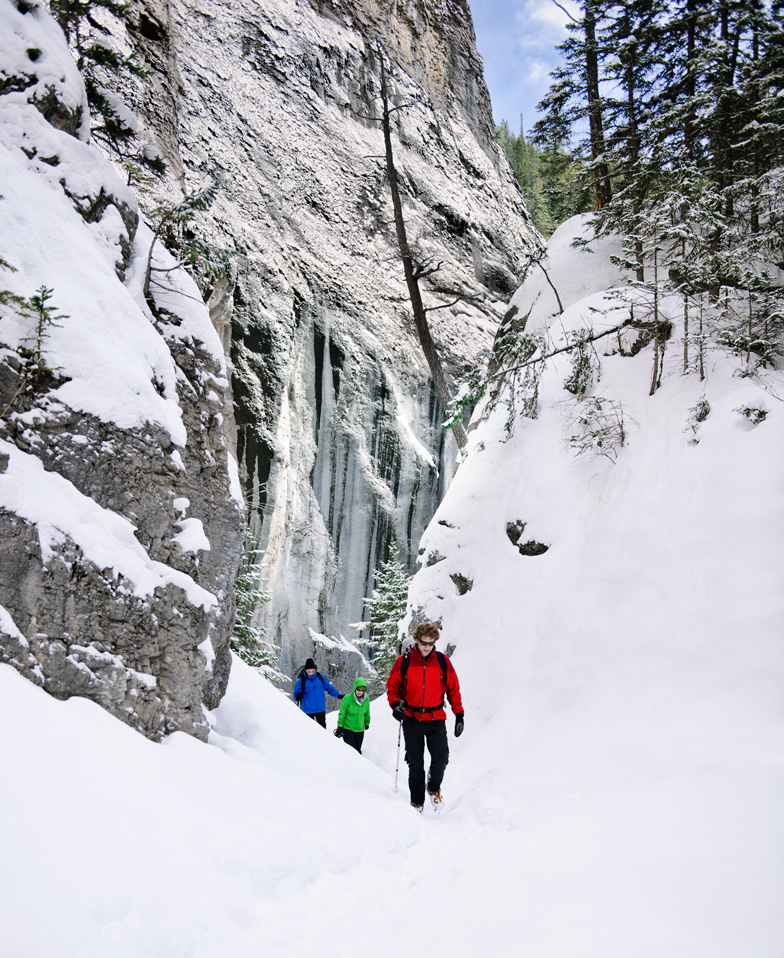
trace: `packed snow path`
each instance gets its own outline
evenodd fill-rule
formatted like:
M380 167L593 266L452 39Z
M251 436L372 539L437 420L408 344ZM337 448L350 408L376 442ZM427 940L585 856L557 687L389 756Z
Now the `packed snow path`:
M216 730L208 746L179 733L156 746L83 699L57 702L4 666L0 667L0 706L4 730L1 855L4 875L1 911L5 958L245 956L298 956L355 947L377 956L486 953L556 958L687 956L778 958L784 945L780 900L784 871L780 744L760 735L752 754L746 729L728 737L708 728L685 741L682 732L559 727L520 728L511 704L489 719L468 711L466 731L459 741L450 737L452 757L445 784L446 810L419 815L409 807L402 756L399 794L392 793L398 729L383 699L375 703L363 758L301 715L291 702L237 661L227 697L216 714Z

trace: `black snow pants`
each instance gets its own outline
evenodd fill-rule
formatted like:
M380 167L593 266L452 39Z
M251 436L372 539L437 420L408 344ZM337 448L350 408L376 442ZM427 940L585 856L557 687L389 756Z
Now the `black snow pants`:
M357 750L361 755L361 749L364 736L364 731L355 732L348 729L344 729L342 737L344 742Z
M411 802L417 805L423 805L425 798L425 784L424 749L426 743L431 761L427 785L433 791L439 791L449 758L449 751L445 720L423 721L407 716L403 721L403 732L406 746L405 759L409 767L409 786Z
M316 713L305 713L312 719L322 726L324 728L326 728L325 712L318 712Z

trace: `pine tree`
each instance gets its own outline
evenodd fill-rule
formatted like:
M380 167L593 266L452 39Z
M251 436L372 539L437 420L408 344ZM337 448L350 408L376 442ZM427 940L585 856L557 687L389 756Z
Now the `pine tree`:
M656 305L663 292L678 291L684 298L684 322L696 297L701 300L714 341L744 356L748 364L771 362L783 329L784 294L773 267L783 263L784 169L784 41L781 0L769 5L762 0L671 0L626 0L620 3L582 0L582 17L571 23L573 37L560 47L566 63L555 72L538 135L569 139L573 126L598 113L601 125L591 127L591 161L586 168L597 189L596 233L619 233L625 240L624 266L632 272L658 347L663 347ZM601 157L609 177L608 202L599 195L601 177L593 141L600 128L604 147ZM600 82L601 97L592 92L588 64Z
M581 166L567 153L551 145L546 148L540 148L531 140L526 139L522 126L519 135L512 134L505 119L496 130L496 138L506 154L535 226L545 237L549 237L559 225L571 216L589 210L589 200L584 189L578 189L575 182Z
M270 596L261 588L263 552L257 548L258 543L248 528L245 535L245 547L234 585L236 612L231 648L244 662L256 669L267 679L277 683L289 681L289 677L282 673L278 665L278 649L266 637L266 630L254 623L260 606L270 601Z
M385 681L398 654L400 624L406 613L408 590L411 579L400 560L397 544L393 541L390 546L389 557L376 572L372 597L365 599L369 620L352 625L359 631L370 630L370 637L358 640L357 645L368 648L372 654L371 662L381 681Z
M600 87L601 65L608 52L602 48L601 31L608 3L604 0L582 0L582 18L571 17L567 27L571 35L558 47L564 63L553 71L553 82L548 93L538 106L543 115L534 127L534 140L544 147L555 148L571 141L572 132L588 121L588 138L576 147L575 154L586 161L582 172L593 193L595 208L599 209L609 203L612 195L607 141L605 135L605 106Z
M149 74L136 60L133 55L127 56L118 51L107 28L107 17L126 26L131 23L132 5L115 0L49 0L50 10L62 29L75 57L78 68L82 74L93 121L92 133L128 171L129 181L144 185L148 180L143 168L160 177L165 171L165 162L159 151L150 145L140 145L137 141L137 119L119 96L108 87L116 85L113 78L132 76L144 79Z

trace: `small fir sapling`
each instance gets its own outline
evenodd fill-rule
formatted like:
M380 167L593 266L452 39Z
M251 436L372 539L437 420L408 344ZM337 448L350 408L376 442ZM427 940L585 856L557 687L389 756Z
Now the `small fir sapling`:
M753 425L758 425L765 421L768 415L768 410L759 407L749 406L739 406L734 411L738 413Z
M50 302L54 291L43 285L24 303L23 312L34 321L33 328L29 336L24 339L19 351L25 363L27 383L36 392L46 384L50 383L56 372L56 368L51 368L46 364L44 351L51 329L61 325L60 321L68 318L67 314L59 314Z
M689 409L689 415L684 432L691 431L692 435L688 442L695 445L699 443L699 439L697 435L699 425L706 420L711 410L710 404L704 395L694 406Z
M26 319L32 319L32 329L19 345L18 352L22 362L22 383L0 414L4 415L20 395L44 392L52 386L56 379L59 367L50 367L45 361L45 345L52 329L61 325L60 321L69 318L66 314L57 313L55 308L50 302L54 291L43 285L31 297L25 299L7 291L0 291L0 304L9 306ZM1 259L0 264L6 268L13 269Z
M152 242L149 249L143 291L148 302L152 306L151 286L154 274L166 273L172 270L153 267L153 256L156 243L160 240L169 251L179 255L180 263L174 269L184 265L189 267L204 278L212 279L225 273L228 269L229 251L221 249L192 234L190 228L197 213L207 210L213 202L218 192L218 183L214 181L202 189L188 194L178 203L161 203L151 213L156 222Z

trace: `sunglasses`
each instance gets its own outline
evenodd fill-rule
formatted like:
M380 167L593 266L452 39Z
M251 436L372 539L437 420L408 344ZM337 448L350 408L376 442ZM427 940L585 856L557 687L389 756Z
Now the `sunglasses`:
M363 696L366 692L367 691L363 688L358 688L355 692L355 694L359 696Z
M431 642L426 642L422 640L417 640L420 645L428 647L431 647L435 645L435 641Z

